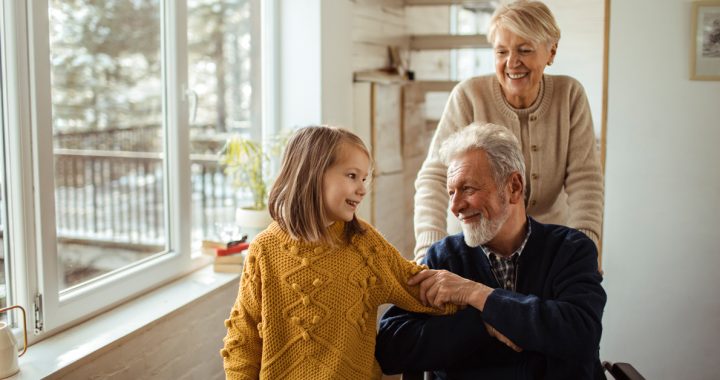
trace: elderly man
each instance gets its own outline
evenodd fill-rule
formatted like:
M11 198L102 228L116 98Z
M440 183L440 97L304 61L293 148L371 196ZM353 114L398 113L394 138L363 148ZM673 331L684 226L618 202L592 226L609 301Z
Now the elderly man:
M455 315L439 317L412 313L393 307L383 316L376 345L376 356L385 374L412 371L434 371L439 378L456 379L499 379L512 378L583 379L604 378L598 355L601 332L601 318L606 299L597 265L597 250L592 240L577 230L562 226L541 224L525 214L525 198L524 161L517 139L504 127L487 124L469 126L452 135L442 146L440 154L447 167L447 188L453 213L461 221L463 233L445 238L431 246L425 259L430 268L411 278L410 284L420 284L421 300L428 305L438 306L449 303L467 306Z

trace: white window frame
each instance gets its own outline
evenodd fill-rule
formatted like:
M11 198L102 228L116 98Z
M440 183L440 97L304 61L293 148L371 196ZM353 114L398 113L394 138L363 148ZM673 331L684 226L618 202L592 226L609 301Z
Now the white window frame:
M162 24L163 127L166 135L165 146L166 216L168 231L167 253L132 265L124 270L102 276L85 285L59 292L54 189L54 166L51 101L48 0L22 1L0 0L0 19L2 26L3 113L5 153L7 220L5 234L11 248L5 255L12 258L8 299L25 307L28 312L28 326L30 344L170 281L204 265L208 261L191 257L191 187L189 148L187 50L187 9L185 0L161 0ZM253 27L253 71L253 129L257 138L264 134L260 116L260 107L276 110L276 105L267 97L274 95L274 75L277 69L270 69L271 76L262 75L260 35L264 35L267 29L257 20L266 17L274 18L277 1L271 0L269 6L259 0L251 0ZM273 51L262 54L262 60L269 59L276 68ZM267 92L259 91L270 80L273 88ZM263 38L262 46L273 46L274 42ZM268 126L277 124L272 110Z
M259 123L261 137L264 141L276 135L282 130L279 124L280 112L278 101L280 91L279 86L280 68L278 60L280 44L278 40L280 32L278 23L279 5L277 0L251 0L252 20L259 20L253 24L254 41L258 49L253 50L252 63L262 70L257 75L253 75L254 110L253 121ZM273 165L278 166L280 162L275 161Z
M36 294L42 294L42 314L37 316L42 318L42 328L40 332L58 329L80 319L101 311L188 272L191 268L189 239L181 239L189 236L190 225L181 221L189 220L190 215L186 205L190 205L189 148L187 113L187 103L181 89L187 88L186 57L178 49L186 40L184 1L162 1L161 6L161 48L164 85L163 114L163 128L166 134L165 159L166 200L167 254L139 262L121 271L100 277L78 288L61 292L59 288L55 218L54 191L37 191L35 201L38 206L36 228L39 239L37 243L40 261L41 276ZM50 61L48 21L48 0L28 2L28 30L32 31L29 41L31 104L30 118L34 135L33 164L37 189L54 189L54 166L50 85Z
M35 235L33 194L25 189L32 189L32 176L22 174L31 171L31 153L24 141L31 141L30 119L29 88L28 57L26 52L27 30L24 26L26 11L24 4L5 0L2 5L2 34L3 42L2 70L4 80L2 90L5 152L6 198L6 222L4 238L9 241L6 257L10 258L10 273L6 276L8 300L13 303L23 305L27 311L31 311L33 288L30 284L37 284L37 272L28 269L36 266L35 254L36 250L35 239L25 239ZM34 324L29 320L28 328Z

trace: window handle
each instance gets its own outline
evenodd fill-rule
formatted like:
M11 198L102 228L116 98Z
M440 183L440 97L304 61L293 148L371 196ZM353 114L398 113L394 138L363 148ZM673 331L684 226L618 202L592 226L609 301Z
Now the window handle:
M197 92L192 89L188 88L185 92L186 98L189 100L190 104L190 114L189 123L192 125L195 121L197 112L198 102L198 96Z

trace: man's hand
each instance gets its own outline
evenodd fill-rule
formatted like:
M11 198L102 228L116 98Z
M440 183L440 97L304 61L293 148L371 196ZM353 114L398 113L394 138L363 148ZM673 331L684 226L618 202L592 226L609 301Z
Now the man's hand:
M483 284L472 281L445 270L436 270L428 269L420 272L413 277L407 282L410 285L420 284L420 300L426 306L431 305L438 308L442 308L445 303L452 303L461 306L466 305L470 305L482 311L485 301L493 289ZM484 323L489 335L495 338L517 352L522 352L521 348L489 324Z
M482 311L486 300L489 295L493 290L485 285L466 279L446 270L436 270L428 269L420 272L411 278L408 282L409 285L420 285L420 301L426 306L430 305L434 307L442 308L446 302L461 306L466 305L470 305Z
M523 350L508 338L499 332L493 327L487 323L484 323L489 335L497 339L509 347L513 350L517 352L521 352Z

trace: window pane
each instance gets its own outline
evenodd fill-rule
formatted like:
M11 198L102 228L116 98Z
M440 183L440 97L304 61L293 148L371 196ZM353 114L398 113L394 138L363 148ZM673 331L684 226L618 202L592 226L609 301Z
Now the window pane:
M481 49L463 49L455 52L455 80L462 80L474 76L494 73L494 57L492 49L486 48ZM495 8L490 4L483 4L475 6L469 6L457 7L457 24L455 29L457 34L478 34L487 35L490 21Z
M4 119L4 101L0 95L0 142L3 142L0 145L0 308L5 308L8 304L8 298L9 290L7 286L10 282L8 279L10 273L9 268L8 251L7 231L5 197L5 191L6 185L4 167L5 169L4 159L5 155L4 142L5 130ZM4 88L4 74L0 69L0 89ZM4 47L0 44L0 62L4 54ZM0 320L7 321L7 314L3 313L0 317Z
M456 58L457 60L457 80L461 80L475 76L481 75L492 74L495 72L494 63L494 55L492 49L468 49L466 50L458 50Z
M166 250L167 242L163 129L162 101L160 4L158 0L108 1L82 0L67 1L51 0L49 4L54 153L55 159L55 198L59 271L62 275L59 288L63 290Z
M252 135L252 129L260 126L251 125L252 95L251 76L259 75L251 65L252 55L259 52L253 51L252 26L253 2L249 0L192 0L187 2L188 14L188 66L190 87L195 95L190 101L191 152L193 193L192 226L193 247L197 248L202 239L228 239L239 234L234 228L234 212L236 205L250 199L249 194L243 194L232 187L231 183L217 163L218 154L230 134Z
M483 3L483 4L459 6L457 8L457 26L454 34L466 35L469 34L480 34L487 35L491 18L494 11L494 6L488 3Z

